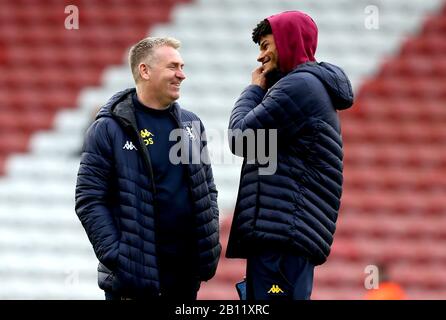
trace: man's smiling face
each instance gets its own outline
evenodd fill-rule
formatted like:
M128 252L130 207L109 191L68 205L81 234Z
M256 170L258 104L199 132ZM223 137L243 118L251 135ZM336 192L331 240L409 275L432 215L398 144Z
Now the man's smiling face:
M278 59L278 54L275 43L273 34L269 34L264 36L260 40L259 45L260 53L257 59L258 62L262 63L263 73L266 74L274 70L279 68Z
M180 87L181 83L186 77L184 73L184 63L178 51L171 47L167 46L163 46L156 49L151 63L149 67L150 76L149 80L150 88L154 93L161 106L166 106L180 97Z

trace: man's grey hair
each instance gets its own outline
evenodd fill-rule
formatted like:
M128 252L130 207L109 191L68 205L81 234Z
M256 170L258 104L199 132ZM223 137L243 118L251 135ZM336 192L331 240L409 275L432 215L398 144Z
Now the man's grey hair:
M181 42L175 38L169 37L148 37L143 39L131 47L129 51L129 63L134 79L136 83L141 79L138 67L140 63L145 62L149 64L152 62L154 52L156 48L164 46L168 46L177 49L181 47Z

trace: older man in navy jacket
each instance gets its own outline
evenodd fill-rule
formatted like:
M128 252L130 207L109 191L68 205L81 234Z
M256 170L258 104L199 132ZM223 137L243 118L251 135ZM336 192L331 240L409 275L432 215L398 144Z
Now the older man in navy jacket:
M253 41L260 45L260 54L257 60L262 64L252 72L252 82L239 97L231 114L229 128L237 132L230 144L234 153L237 149L233 146L242 141L241 135L247 130L272 129L277 131L277 168L274 174L262 174L260 164L245 160L242 169L238 196L226 255L230 258L247 258L247 299L309 299L312 291L314 267L325 262L330 252L336 225L342 190L343 153L340 124L337 111L349 108L353 102L353 94L349 80L341 69L329 63L317 63L314 57L317 44L317 28L315 22L306 14L296 11L288 11L270 17L260 22L253 32Z
M164 297L174 299L195 300L201 282L211 279L215 273L220 254L217 194L210 165L205 156L205 142L201 138L204 128L199 118L194 114L181 108L175 101L179 98L180 84L186 78L183 69L184 64L178 50L180 43L174 38L145 38L132 47L129 54L129 61L136 84L136 89L128 89L118 93L99 111L95 121L87 131L81 159L76 189L76 212L83 225L99 261L98 274L99 287L105 291L107 299L146 299L156 297ZM193 160L194 150L199 154L199 161ZM180 160L173 151L180 151ZM178 137L172 141L171 133Z

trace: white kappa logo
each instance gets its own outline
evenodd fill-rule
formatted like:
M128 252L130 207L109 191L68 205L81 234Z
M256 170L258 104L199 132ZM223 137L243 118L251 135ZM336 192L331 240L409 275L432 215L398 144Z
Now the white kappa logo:
M131 141L126 141L125 146L124 144L123 149L130 150L137 150L137 149L133 144Z

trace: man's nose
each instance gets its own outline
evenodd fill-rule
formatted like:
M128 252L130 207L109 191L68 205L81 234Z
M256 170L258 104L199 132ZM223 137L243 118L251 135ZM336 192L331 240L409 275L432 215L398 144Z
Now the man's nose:
M186 75L185 75L184 71L180 70L178 71L177 71L176 75L179 79L183 80L186 79Z
M257 57L257 61L259 62L263 62L262 61L264 57L264 55L262 52L258 54L260 55Z

